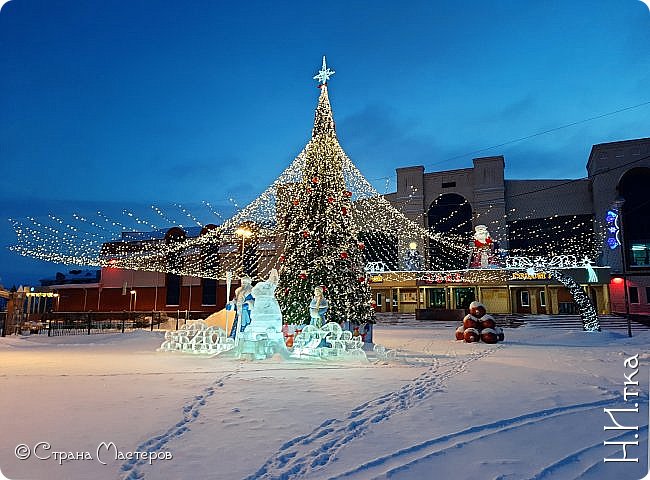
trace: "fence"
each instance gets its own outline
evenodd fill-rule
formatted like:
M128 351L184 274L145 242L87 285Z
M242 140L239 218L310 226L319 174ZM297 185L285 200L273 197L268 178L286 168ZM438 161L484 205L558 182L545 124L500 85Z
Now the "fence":
M10 326L8 321L6 334L35 334L52 336L112 333L122 333L135 330L174 329L179 330L189 319L204 318L208 316L203 312L178 311L174 312L146 311L130 312L125 311L121 312L54 312L43 314L24 315L20 318L15 318ZM5 323L0 316L0 329Z

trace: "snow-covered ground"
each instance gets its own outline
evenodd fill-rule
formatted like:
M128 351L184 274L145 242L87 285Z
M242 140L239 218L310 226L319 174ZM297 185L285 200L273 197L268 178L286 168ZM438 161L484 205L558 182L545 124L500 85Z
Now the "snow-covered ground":
M647 473L650 332L639 333L630 339L620 332L590 333L525 327L506 330L506 342L498 345L468 344L452 340L454 329L441 325L386 325L376 327L375 341L400 352L393 362L370 357L370 363L345 364L272 360L252 362L155 352L163 339L161 332L62 337L0 338L0 470L10 479L237 479L250 478L362 479L379 478L410 479L640 479ZM623 400L624 381L636 370L624 361L638 354L639 364L638 385L627 388L641 395ZM639 462L603 462L604 458L622 458L622 446L602 444L606 440L633 441L638 433L640 446L627 446L627 458L639 458ZM636 400L640 412L614 412L615 418L625 427L639 426L639 431L603 429L614 424L603 408L633 408ZM143 452L156 449L162 459L127 458L131 452ZM57 459L74 455L87 459ZM101 442L116 444L105 449ZM115 461L115 449L123 458ZM17 454L31 455L20 461Z

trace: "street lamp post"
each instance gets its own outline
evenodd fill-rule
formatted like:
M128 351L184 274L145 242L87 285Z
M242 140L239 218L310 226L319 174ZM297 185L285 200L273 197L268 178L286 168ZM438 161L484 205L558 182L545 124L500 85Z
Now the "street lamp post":
M231 271L227 271L226 274L226 308L230 300L230 292L232 280L233 275ZM228 327L228 311L227 309L225 313L226 319L226 332L228 335L230 331Z
M627 273L627 253L625 249L624 224L623 207L625 199L620 196L614 201L618 211L619 230L620 236L620 243L622 266L622 271L624 295L625 311L627 323L628 336L632 337L631 321L630 314L628 290Z
M137 296L137 291L132 289L130 292L130 312L132 312L136 310Z
M245 240L253 235L252 231L248 229L243 227L239 227L234 233L242 238L241 258L242 266L242 275L246 275L244 263L244 258Z

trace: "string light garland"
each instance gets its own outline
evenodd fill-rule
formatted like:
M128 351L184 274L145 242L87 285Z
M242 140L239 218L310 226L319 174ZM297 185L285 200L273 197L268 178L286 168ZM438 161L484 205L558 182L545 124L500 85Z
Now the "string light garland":
M159 227L152 223L146 220L142 219L137 216L132 212L128 210L124 209L121 214L131 217L135 220L138 225L145 225L149 228L150 228L154 230L158 230L160 228Z
M549 269L550 276L563 284L571 294L575 302L579 309L583 323L583 330L591 332L599 332L601 329L597 315L597 312L591 300L580 285L570 276L557 269Z
M86 232L74 239L30 217L32 228L20 228L21 222L12 221L19 242L11 249L21 254L59 263L93 266L109 266L98 255L102 243L114 240L116 228L108 229L103 225L117 227L123 231L127 229L123 224L108 217L101 212L96 212L105 225L73 213L75 221L85 223L105 233ZM406 236L412 238L441 240L451 253L446 260L454 258L456 254L466 256L471 250L467 245L467 239L453 235L432 233L410 221L404 222L404 216L382 197L375 192L345 156L344 169L347 184L355 184L361 193L356 193L355 211L360 231L364 231L364 224L371 224L366 227L369 231L389 233L385 238L393 241L388 243L379 241L379 248L387 253L394 249L396 233L394 228L389 227L392 222L401 220ZM191 243L211 244L216 241L220 244L236 243L236 239L230 238L226 232L249 220L267 224L273 227L278 186L289 184L296 178L304 161L304 150L270 188L255 201L240 211L204 239L196 239ZM141 251L136 254L129 248L121 256L118 248L110 258L110 266L147 270L169 271L163 258L186 248L191 248L193 244L169 246L159 243L143 245ZM582 248L590 258L595 258L598 251L598 241L590 241L579 236L573 238L564 236L564 249L574 250ZM173 268L173 272L202 276L215 275L215 269L208 270L187 264L186 268ZM236 252L227 252L222 263L239 267ZM572 225L568 220L564 225L553 228L565 232L586 226L585 222ZM533 229L524 234L530 238L537 238L548 234L543 229ZM152 206L153 210L169 222L174 223L158 207ZM272 228L265 228L261 233L269 237L275 234ZM129 212L125 212L140 225L146 222ZM432 260L429 269L443 269ZM214 264L219 258L205 258ZM511 254L528 253L511 250ZM512 235L510 240L517 239L520 235ZM517 221L535 217L529 215ZM216 273L217 278L223 274L221 270ZM474 217L478 218L488 212L484 212ZM63 220L59 217L56 222L61 224ZM370 221L379 216L379 221ZM70 227L79 231L78 227Z
M174 203L174 206L180 209L183 214L187 217L191 219L195 224L201 227L205 226L190 212L184 207L180 204L178 204Z
M375 189L356 167L341 147L336 136L325 144L314 134L305 147L269 187L245 207L240 208L233 198L228 199L238 210L226 220L208 201L201 202L221 223L195 236L166 237L166 230L174 226L185 228L155 204L150 207L168 228L127 210L121 211L125 219L115 220L98 211L95 219L75 214L70 222L58 215L48 216L55 226L45 224L31 217L24 221L11 220L18 243L10 248L21 255L63 264L164 272L206 278L224 279L227 271L249 271L254 279L265 279L272 268L289 268L286 257L281 256L287 235L287 219L327 181L327 173L310 174L309 159L313 152L338 159L341 177L337 182L338 188L329 192L324 201L327 208L337 208L341 216L348 218L354 241L347 245L318 245L324 249L335 247L340 262L349 262L364 258L366 263L390 263L391 269L400 272L410 252L409 243L416 243L426 261L421 268L446 272L461 259L468 259L473 250L470 237L464 234L439 231L443 221L448 224L460 216L458 209L448 217L426 227L402 213L417 196L418 190L414 186L404 204L396 207ZM500 218L486 222L497 240L508 238L512 243L525 238L538 241L551 234L561 237L561 241L547 242L545 255L532 262L536 265L550 265L549 260L571 251L578 257L596 258L601 232L589 233L588 223L575 216L569 216L547 230L537 225L527 229L516 228L525 220L533 218L531 212L523 218L511 220L516 210L512 209ZM471 230L471 224L484 217L492 218L494 206L490 206L466 219L458 219L454 232ZM325 110L317 113L313 132L334 123L328 98ZM479 281L489 281L499 275L493 270L476 269L465 274ZM201 228L208 224L180 204L173 204L184 216ZM234 232L243 225L248 225L255 232L251 239L241 239ZM324 60L321 96L327 98L326 81L334 72L327 68ZM512 260L538 253L525 249L509 249ZM131 241L126 232L141 231L143 225L154 230L149 237L144 234ZM305 231L301 238L319 241L322 232ZM301 270L299 275L309 279L309 272ZM296 186L303 186L305 190L297 193ZM355 280L361 280L364 275L354 275ZM409 272L402 278L413 278Z
M210 203L204 200L203 202L202 200L202 204L206 206L211 213L218 218L223 221L223 219L222 215L218 212L214 208Z

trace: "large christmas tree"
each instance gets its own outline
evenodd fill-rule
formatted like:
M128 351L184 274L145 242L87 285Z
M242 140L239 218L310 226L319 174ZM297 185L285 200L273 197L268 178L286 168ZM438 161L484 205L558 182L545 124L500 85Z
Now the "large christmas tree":
M344 153L337 139L332 112L328 96L327 81L333 72L326 67L324 58L323 68L315 78L319 79L321 92L316 110L312 138L306 149L306 159L302 181L286 189L288 207L285 222L286 228L284 252L281 259L280 283L276 291L285 322L301 324L310 322L308 308L315 287L322 286L329 305L326 320L335 322L346 321L363 323L371 318L370 291L365 274L363 250L365 246L357 239L358 232L352 220L353 207L352 194L346 187L343 172Z

